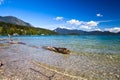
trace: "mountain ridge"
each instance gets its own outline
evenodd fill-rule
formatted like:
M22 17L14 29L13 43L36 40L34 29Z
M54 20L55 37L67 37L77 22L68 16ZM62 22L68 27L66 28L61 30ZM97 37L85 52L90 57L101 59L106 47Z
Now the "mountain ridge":
M14 16L0 16L0 22L10 23L13 24L25 26L33 26L31 24L20 19Z
M52 31L54 31L60 34L65 35L114 35L119 34L120 36L120 32L116 33L114 33L107 31L86 31L74 29L70 30L72 29L61 28L57 28Z

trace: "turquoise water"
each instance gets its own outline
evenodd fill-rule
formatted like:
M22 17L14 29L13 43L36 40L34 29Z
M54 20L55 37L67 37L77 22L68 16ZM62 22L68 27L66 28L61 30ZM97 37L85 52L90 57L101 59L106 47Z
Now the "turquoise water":
M83 52L91 53L95 53L110 54L120 54L120 36L94 36L90 35L92 36L31 36L23 37L25 36L18 37L14 37L15 40L16 38L16 40L24 42L30 45L39 46L52 46L61 47L65 47L71 50L71 51L79 54L80 53L85 53Z
M55 35L57 36L25 36L13 37L16 41L20 41L25 43L29 45L36 46L50 46L61 47L65 47L69 49L74 53L92 53L107 54L120 54L120 36L94 36L90 35L88 36L82 35L84 36L66 36L68 35L64 36L60 35L59 36ZM9 37L5 37L1 36L0 38L7 38Z
M16 46L19 48L13 47L8 47L12 45L10 45L9 44L7 48L4 49L6 50L8 49L9 52L18 52L20 55L21 53L21 52L26 56L32 55L32 60L38 61L38 62L47 64L51 66L53 66L57 68L63 69L64 72L75 76L80 76L87 79L88 80L120 80L120 36L91 36L93 35L87 36L64 36L60 35L58 36L24 36L14 37L12 38L16 41L20 41L25 43L30 46L28 46L24 49L25 46L24 46L20 48L20 46ZM30 47L32 46L40 47L43 46L50 46L61 47L65 47L71 50L71 54L69 55L64 55L55 53L51 51L45 50L41 48ZM1 36L0 38L9 38L7 37L3 37ZM0 43L3 43L5 41L0 41ZM25 49L28 48L28 50ZM29 55L27 54L28 52L29 54ZM13 46L15 46L14 44ZM22 50L20 49L22 48ZM20 56L22 56L21 54Z

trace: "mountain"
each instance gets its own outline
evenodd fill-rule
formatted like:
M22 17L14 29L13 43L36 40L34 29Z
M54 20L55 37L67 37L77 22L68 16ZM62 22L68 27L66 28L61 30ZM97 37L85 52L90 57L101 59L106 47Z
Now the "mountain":
M120 36L120 32L118 33L114 33L107 31L103 31L105 32L101 31L91 31L87 32L89 31L78 30L76 29L72 30L64 28L57 28L54 30L52 30L60 34L67 35L114 35L119 34Z
M33 27L25 26L17 25L9 23L1 22L0 23L0 35L6 35L10 34L11 35L49 35L58 34L56 32L46 29Z
M77 35L81 34L85 34L86 32L87 31L77 30L71 30L63 28L56 28L54 31L60 34L77 34L75 35L79 34Z
M13 24L25 26L30 26L32 25L28 23L23 21L24 20L21 20L13 16L3 16L5 17L1 16L0 17L0 22L4 22Z

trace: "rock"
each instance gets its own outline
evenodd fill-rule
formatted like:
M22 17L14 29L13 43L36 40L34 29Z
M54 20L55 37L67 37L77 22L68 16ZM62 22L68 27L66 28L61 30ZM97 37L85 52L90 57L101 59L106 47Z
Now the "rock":
M3 38L3 40L1 37L0 41L3 41L8 40Z
M10 40L9 43L12 44L24 44L25 46L25 43L21 42L17 42L13 40Z
M21 42L17 42L17 44L21 44L26 45L26 43Z
M42 47L45 49L56 52L64 54L70 54L70 50L69 50L66 48L60 48L47 46L46 47Z
M3 64L1 60L0 59L0 68Z

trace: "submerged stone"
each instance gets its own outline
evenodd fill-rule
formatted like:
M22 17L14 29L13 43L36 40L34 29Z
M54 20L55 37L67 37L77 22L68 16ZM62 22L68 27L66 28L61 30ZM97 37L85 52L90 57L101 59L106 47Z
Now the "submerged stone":
M64 54L70 54L71 51L66 48L60 48L47 46L42 48L44 48L44 49L56 52Z

